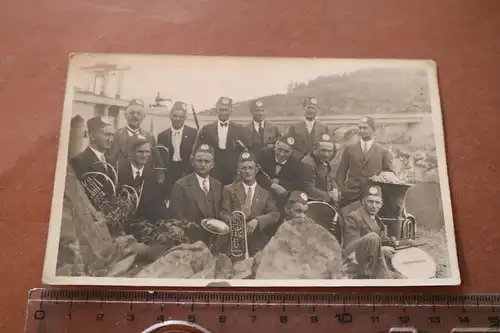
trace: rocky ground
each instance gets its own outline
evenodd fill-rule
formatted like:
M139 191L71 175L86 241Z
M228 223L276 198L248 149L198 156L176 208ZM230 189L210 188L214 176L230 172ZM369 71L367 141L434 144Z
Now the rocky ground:
M422 229L418 230L418 242L423 242L428 243L421 248L429 253L433 258L436 262L437 266L437 271L436 278L447 278L451 277L451 272L448 253L446 239L445 237L446 233L444 229L437 231L438 230Z

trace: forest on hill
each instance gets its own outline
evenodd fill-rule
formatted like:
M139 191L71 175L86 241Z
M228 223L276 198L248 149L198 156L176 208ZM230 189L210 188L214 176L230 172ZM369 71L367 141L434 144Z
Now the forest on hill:
M374 68L372 69L363 69L344 74L321 76L307 82L290 82L286 94L278 94L263 96L261 98L265 105L269 116L295 116L303 114L301 103L305 97L316 97L319 101L322 115L329 115L351 113L361 114L366 113L422 112L431 112L427 75L425 70L409 68ZM250 100L245 101L235 101L233 112L235 116L248 116ZM205 115L215 115L215 109L210 109L199 113Z

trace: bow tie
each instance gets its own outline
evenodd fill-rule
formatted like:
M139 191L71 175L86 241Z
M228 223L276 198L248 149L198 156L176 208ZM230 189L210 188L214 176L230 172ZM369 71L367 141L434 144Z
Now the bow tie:
M228 126L228 122L220 122L220 126L223 127L227 127Z

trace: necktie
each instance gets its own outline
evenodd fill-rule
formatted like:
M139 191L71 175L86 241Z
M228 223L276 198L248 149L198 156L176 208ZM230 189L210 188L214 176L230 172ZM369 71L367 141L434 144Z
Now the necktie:
M99 158L100 162L101 160L102 165L105 170L106 171L107 171L107 167L106 160L104 154L101 154Z
M276 165L276 174L278 174L283 166L283 163L281 163L277 162Z
M208 195L209 191L209 188L207 179L204 179L203 182L203 192L206 194L204 195Z
M364 142L363 140L363 152L366 153L367 149L367 142Z
M249 217L251 213L252 197L252 187L249 187L247 192L243 209L243 212L247 218Z
M134 179L136 180L140 178L141 177L140 172L141 171L136 171L136 173Z

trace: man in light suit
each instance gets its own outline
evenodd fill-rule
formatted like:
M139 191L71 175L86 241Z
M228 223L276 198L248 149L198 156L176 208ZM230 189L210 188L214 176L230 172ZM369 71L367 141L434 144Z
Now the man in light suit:
M224 187L221 211L221 219L230 225L230 214L235 211L241 211L245 214L248 239L248 245L250 257L254 256L258 251L262 250L269 240L265 230L271 227L278 223L279 215L274 198L271 192L263 188L257 183L256 178L257 168L255 160L249 152L243 152L240 157L238 163L238 169L239 181Z
M305 119L294 124L289 128L288 135L294 138L295 144L294 143L295 154L299 159L307 154L312 152L314 144L320 139L323 134L331 135L332 134L329 129L328 126L317 120L317 116L319 109L319 101L315 98L308 98L303 101L303 106L305 113Z
M165 147L168 151L168 153L163 149L159 149L163 162L168 169L165 181L162 187L162 194L166 199L170 194L171 190L175 182L184 176L192 173L193 171L190 158L197 135L197 130L185 124L188 106L185 102L176 101L170 111L171 127L159 133L157 137L157 144Z
M375 175L379 175L382 171L395 172L393 161L393 157L389 150L383 147L374 140L375 126L375 122L373 118L367 117L363 117L358 126L360 139L357 143L347 146L344 150L337 171L336 178L336 182L341 192L340 208L344 207L360 199L363 187L367 184L369 178Z
M392 278L401 278L400 274L391 271L390 266L390 261L395 253L395 248L398 243L394 237L388 237L387 233L387 229L377 214L383 204L381 188L377 186L365 186L362 193L361 207L351 212L345 217L344 232L344 263L349 274L355 278L361 279Z
M193 159L193 164L194 172L182 178L175 183L170 196L170 207L173 217L181 221L186 221L193 222L200 226L197 234L187 236L193 241L202 240L209 246L211 235L201 228L201 220L208 218L219 219L220 215L220 208L222 200L222 184L216 179L210 175L214 165L214 149L205 144L201 144L196 150Z
M250 138L250 151L254 156L258 156L263 148L269 147L273 147L275 143L282 133L275 125L265 119L265 107L263 101L258 99L251 101L250 110L253 120L246 125Z
M151 143L151 157L148 161L148 166L151 166L155 171L157 183L163 183L165 178L165 173L166 169L164 165L159 152L156 148L156 141L153 135L140 127L143 121L146 116L143 101L139 99L132 99L126 108L125 115L127 122L126 126L117 130L114 135L113 142L109 154L109 161L118 171L122 165L124 166L128 165L130 159L134 154L131 144L136 140L138 136L144 136Z
M201 144L206 144L214 148L215 152L215 165L212 173L213 177L217 179L224 185L230 184L235 180L238 157L242 150L236 142L240 140L245 146L249 146L247 131L244 127L229 120L232 112L232 99L225 97L220 97L216 104L216 107L218 120L204 126L201 131L199 140Z

